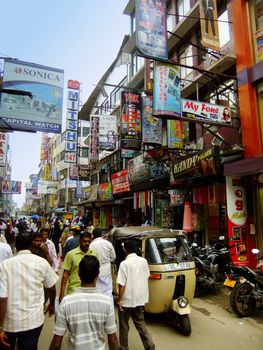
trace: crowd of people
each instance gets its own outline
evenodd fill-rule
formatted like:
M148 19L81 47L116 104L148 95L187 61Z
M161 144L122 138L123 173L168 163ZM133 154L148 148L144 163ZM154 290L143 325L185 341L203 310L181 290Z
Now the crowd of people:
M50 350L61 349L63 337L68 332L68 350L105 349L106 344L104 332L107 336L108 344L110 350L120 349L124 350L129 349L128 342L129 318L131 317L140 336L145 349L156 349L145 323L143 309L148 300L148 288L149 268L146 260L136 254L136 247L134 241L130 240L125 241L123 248L126 258L120 265L117 276L119 331L118 338L115 316L111 270L111 265L116 259L115 249L99 227L94 228L92 224L85 225L79 217L75 217L72 221L55 218L47 220L42 218L27 220L25 218L7 223L0 221L0 349L37 350L38 341L44 322L44 314L55 315L54 336L48 345ZM61 276L59 292L56 297L56 286Z

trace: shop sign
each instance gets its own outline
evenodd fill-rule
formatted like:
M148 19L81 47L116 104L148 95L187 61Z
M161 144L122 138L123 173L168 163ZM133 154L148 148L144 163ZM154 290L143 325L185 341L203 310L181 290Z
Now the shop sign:
M155 162L154 164L150 164L150 177L154 179L157 178L164 178L168 176L168 173L163 163L159 163Z
M121 97L121 148L127 149L131 149L140 150L141 148L141 142L142 124L141 111L142 107L141 100L141 94L123 91Z
M7 134L5 133L0 132L0 167L5 167L6 165L7 146Z
M199 5L200 11L201 35L202 39L201 42L203 46L217 51L220 51L219 31L218 22L217 5L217 1L215 0L201 0Z
M168 148L177 149L182 149L183 147L183 128L182 121L176 120L167 120L167 134Z
M231 112L230 107L211 104L204 102L182 99L182 117L185 119L198 122L209 123L214 124L227 125L231 124Z
M42 133L41 142L40 161L41 160L47 160L48 158L48 133Z
M121 157L126 158L134 158L139 155L139 152L135 150L121 149Z
M117 145L117 120L116 115L100 115L99 128L99 149L102 150L106 150L111 151L116 149Z
M94 185L87 188L84 188L84 194L85 200L86 198L88 202L95 202L98 198L98 185Z
M216 175L220 173L220 158L219 147L215 147L207 148L204 152L194 154L184 158L180 161L173 164L172 169L173 177L175 178L182 177L187 174L188 177L197 178L197 177L210 176Z
M170 193L170 199L172 207L173 206L179 205L183 205L185 201L186 195L186 191L182 190L173 189L168 191L169 195Z
M90 116L90 128L91 134L90 136L89 159L90 163L99 161L99 117L94 115L95 116Z
M38 194L55 194L55 196L58 192L58 182L56 181L40 181L39 179L37 190Z
M144 181L150 179L150 168L149 164L145 163L144 164L144 159L143 155L141 155L133 159L128 162L128 169L129 179L132 184Z
M108 200L112 200L113 199L112 192L112 187L111 182L109 182L99 185L98 194L98 199L102 201Z
M153 102L153 97L151 96L144 96L146 97L142 97L142 142L144 143L161 145L162 143L162 119L157 117L153 116L153 110L152 106Z
M166 0L150 1L140 0L136 0L135 4L136 24L136 45L139 51L144 55L152 58L163 59L168 59L167 36L167 30L166 7Z
M21 188L22 182L20 181L5 180L1 180L0 183L0 192L4 194L21 194Z
M112 184L112 193L115 194L125 192L129 192L130 190L130 185L128 175L128 170L126 169L119 172L112 174L111 178Z

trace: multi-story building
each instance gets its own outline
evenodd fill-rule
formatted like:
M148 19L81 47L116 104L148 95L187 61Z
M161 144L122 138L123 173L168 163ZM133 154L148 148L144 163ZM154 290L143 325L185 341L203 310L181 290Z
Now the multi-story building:
M246 245L249 250L254 245L262 246L263 231L260 213L261 194L260 177L255 188L255 177L250 177L250 187L246 188L246 174L260 175L262 169L261 161L262 151L261 126L262 108L262 64L262 4L257 1L213 1L217 6L217 20L219 31L218 49L208 48L203 43L203 23L207 20L203 16L201 2L193 0L166 1L167 14L168 63L180 66L181 97L191 101L202 102L217 106L224 106L231 111L232 125L198 122L186 118L182 119L183 142L179 148L169 147L166 136L158 147L143 142L141 148L136 154L120 147L120 142L113 153L103 157L103 152L93 166L90 192L83 204L94 225L99 224L105 228L107 224L130 219L133 223L142 224L148 218L157 226L181 228L188 232L190 240L194 239L204 244L218 239L219 235L224 235L232 241ZM154 83L154 63L162 60L146 58L137 50L136 41L135 0L129 0L124 10L124 14L130 16L131 30L128 40L126 38L116 59L100 80L80 112L80 118L89 120L91 115L113 114L117 116L119 128L119 141L122 119L121 103L120 98L122 90L152 96ZM253 264L253 259L249 251L238 252L239 245L236 245L235 258L238 263ZM211 150L208 162L213 169L210 173L201 168L204 163L200 162L199 167L191 168L189 164L206 157L208 150ZM111 78L123 56L126 70L114 83ZM123 187L107 196L103 196L106 187L109 193L112 185L116 181L116 176L122 181ZM163 118L163 133L167 135L168 118Z

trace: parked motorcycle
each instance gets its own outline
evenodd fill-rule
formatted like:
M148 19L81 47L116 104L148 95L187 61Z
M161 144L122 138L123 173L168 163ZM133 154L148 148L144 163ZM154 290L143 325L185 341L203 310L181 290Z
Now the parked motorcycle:
M230 304L233 310L238 316L242 317L246 317L251 315L255 310L258 302L262 308L263 302L263 273L258 269L254 270L246 266L241 266L239 267L235 267L236 273L243 279L243 283L236 283L230 294ZM254 249L254 253L256 252Z

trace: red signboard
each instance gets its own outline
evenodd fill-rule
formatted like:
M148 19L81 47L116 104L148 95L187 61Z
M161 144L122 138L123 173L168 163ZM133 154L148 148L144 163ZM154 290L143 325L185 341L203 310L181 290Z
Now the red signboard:
M121 171L111 175L112 185L112 190L113 194L115 194L123 192L129 192L130 190L130 185L128 177L128 170L123 170Z

